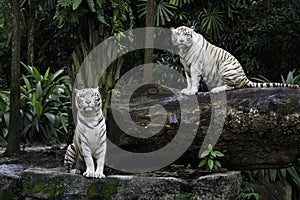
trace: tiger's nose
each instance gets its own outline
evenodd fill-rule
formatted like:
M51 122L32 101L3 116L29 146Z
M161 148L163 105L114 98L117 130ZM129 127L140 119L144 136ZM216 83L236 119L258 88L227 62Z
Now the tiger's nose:
M89 104L91 103L91 100L87 100L86 103Z
M183 43L185 41L182 39L178 41L182 42L180 43Z

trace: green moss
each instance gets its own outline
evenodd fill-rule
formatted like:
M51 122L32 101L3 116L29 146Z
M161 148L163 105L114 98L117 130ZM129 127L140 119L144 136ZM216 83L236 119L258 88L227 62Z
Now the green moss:
M39 195L44 195L50 197L55 197L62 196L67 190L66 186L63 184L62 180L58 179L56 180L54 180L54 185L48 182L42 181L32 181L24 180L23 183L23 193L27 196L31 197L33 193L34 194Z
M102 199L107 200L111 200L113 195L115 195L117 193L117 189L116 185L108 183L104 183L102 190L102 195L101 193Z
M117 192L117 188L114 184L108 183L103 183L102 190L100 190L98 183L91 183L89 187L87 193L88 200L89 199L96 199L111 200L113 195L115 195Z
M96 198L100 197L100 191L97 183L92 183L89 187L87 193L87 194L88 199L98 199Z
M181 193L183 194L179 194L176 198L176 200L190 200L194 198L194 195L191 193Z
M19 192L17 192L18 190L18 188L16 184L14 183L10 183L8 187L2 190L0 194L0 199L9 199L13 200L14 199L18 199Z

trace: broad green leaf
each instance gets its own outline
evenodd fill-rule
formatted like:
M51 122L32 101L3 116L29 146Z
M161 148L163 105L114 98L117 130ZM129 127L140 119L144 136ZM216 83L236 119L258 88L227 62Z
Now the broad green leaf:
M288 84L293 84L294 83L293 72L290 71L288 74L286 82Z
M220 168L221 167L221 163L217 160L216 159L214 163L216 167L214 168Z
M39 102L41 100L42 94L42 88L41 81L38 81L36 85L36 98Z
M214 151L217 157L223 157L225 155L219 151Z
M22 66L26 69L27 72L29 72L29 74L33 75L31 67L22 62L20 62Z
M53 80L54 82L56 78L64 72L64 71L65 70L61 69L59 70L53 74L52 78L51 79L51 83Z
M211 157L215 158L216 156L216 152L215 151L211 151L210 153Z
M49 74L50 68L49 66L44 75L44 79L47 79Z
M22 94L23 94L27 96L28 94L27 90L22 86L20 86L21 95Z
M211 144L208 145L208 150L211 151L213 150L213 148Z
M40 118L41 115L43 111L43 108L41 104L39 103L41 102L36 101L35 105L34 109L35 107L35 112L38 118Z
M207 162L207 159L203 159L199 164L198 167L200 168L204 166Z
M201 155L200 158L203 158L210 154L210 151L209 150L205 150Z
M50 123L54 125L55 123L55 115L51 113L45 113L43 114L47 117L50 122Z
M38 70L37 69L37 68L33 67L35 66L32 66L33 74L36 81L41 81L41 76Z
M214 166L214 161L210 159L208 159L208 162L207 162L209 170L212 170Z
M36 102L36 95L37 94L33 93L31 99L31 105L34 106L35 106Z
M32 86L31 86L30 82L26 76L22 75L22 79L23 79L28 90L28 91L31 90L32 90Z
M73 10L76 10L80 4L81 4L82 0L73 0L73 6L72 4Z

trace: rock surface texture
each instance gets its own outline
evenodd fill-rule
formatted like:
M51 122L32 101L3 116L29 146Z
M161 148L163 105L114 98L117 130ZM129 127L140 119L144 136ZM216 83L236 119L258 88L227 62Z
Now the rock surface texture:
M193 164L197 165L199 162L198 153L203 143L203 149L210 143L215 144L214 148L224 153L226 155L221 159L222 167L232 170L267 168L281 168L289 166L292 163L296 163L300 155L300 90L287 88L250 88L228 91L225 93L217 95L211 95L208 93L200 93L196 95L200 107L195 110L185 109L189 107L187 106L183 109L180 105L190 105L191 96L182 96L176 91L172 91L163 87L153 85L138 89L132 96L125 88L121 95L119 106L111 109L108 115L108 136L111 141L124 149L133 152L151 152L161 148L170 143L177 133L180 127L184 126L188 127L197 124L197 132L193 142L185 153L180 158L178 162L186 164ZM133 133L137 134L137 130L128 125L128 130L121 130L114 120L113 112L118 113L118 118L123 118L125 124L134 123L144 127L156 122L153 126L162 126L159 132L154 136L147 138L139 138L131 136L126 133ZM155 112L150 122L149 111L150 106ZM125 99L130 99L129 106L121 101ZM131 119L123 115L127 112L129 112ZM155 120L156 117L164 118L166 120Z
M93 199L116 200L151 200L156 199L167 200L184 199L190 197L187 199L208 200L235 200L241 184L241 177L240 173L234 171L223 173L204 176L189 181L181 179L169 177L145 177L137 176L115 175L110 176L104 179L89 179L79 175L74 175L61 172L57 169L31 168L24 170L20 167L18 172L10 173L17 176L10 176L0 171L1 182L0 183L0 199L80 199Z

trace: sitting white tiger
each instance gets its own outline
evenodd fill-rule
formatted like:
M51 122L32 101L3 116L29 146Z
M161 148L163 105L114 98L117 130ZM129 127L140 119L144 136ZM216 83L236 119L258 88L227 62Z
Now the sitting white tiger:
M226 51L209 43L202 35L195 32L193 28L190 28L183 26L176 28L171 28L172 33L171 38L173 44L179 48L180 61L184 67L187 80L187 88L183 89L181 92L188 95L192 95L197 93L200 79L202 77L208 88L212 93L216 93L236 88L253 87L288 87L299 88L299 86L279 83L256 83L249 80L246 76L242 67L236 58Z
M64 161L64 165L67 171L73 173L80 174L84 171L83 176L87 177L102 178L106 176L103 173L104 165L105 161L106 147L106 126L104 117L101 108L102 103L101 100L101 96L97 88L87 88L79 90L75 89L75 103L78 110L77 115L77 123L73 140L72 144L68 146Z

